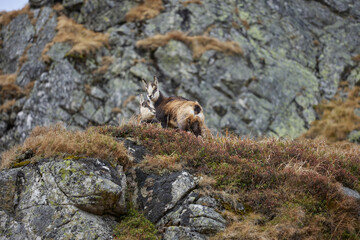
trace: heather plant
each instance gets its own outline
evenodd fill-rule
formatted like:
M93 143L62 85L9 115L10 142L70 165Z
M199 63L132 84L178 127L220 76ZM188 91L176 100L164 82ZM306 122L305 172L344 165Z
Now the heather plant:
M239 236L246 236L246 232L252 234L244 239L257 239L263 236L286 239L297 236L301 238L323 238L328 237L336 239L343 238L353 239L359 236L360 227L358 227L360 206L358 201L343 194L341 185L360 191L360 166L359 149L355 147L329 146L324 141L303 139L291 140L282 140L271 138L255 140L233 136L201 138L187 132L160 128L155 125L135 125L126 124L119 127L102 127L97 129L100 133L123 138L130 137L146 147L151 153L145 165L147 170L152 169L159 173L159 161L162 168L166 168L170 171L174 171L180 166L196 174L205 175L214 181L207 180L206 191L211 193L210 184L214 192L222 192L236 196L236 199L244 204L247 211L244 215L239 215L240 222L232 218L230 228L237 229L241 232ZM224 236L230 232L224 231L225 235L219 234L217 238L234 239ZM241 226L246 226L250 231L239 230ZM230 206L227 210L239 214ZM252 218L256 215L256 221Z

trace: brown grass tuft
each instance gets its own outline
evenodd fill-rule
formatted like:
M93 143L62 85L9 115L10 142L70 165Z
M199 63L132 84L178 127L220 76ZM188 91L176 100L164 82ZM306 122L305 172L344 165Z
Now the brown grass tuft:
M325 102L316 107L321 116L321 120L316 120L312 123L310 128L303 136L307 138L325 138L329 142L334 142L346 140L349 133L353 130L360 129L360 117L355 114L354 110L360 107L360 87L356 87L349 92L348 98L344 101L339 98L335 98L329 102Z
M352 60L356 62L360 62L360 54L354 56L352 56Z
M240 19L241 22L245 29L248 30L250 29L250 25L249 24L246 20Z
M8 12L6 12L0 15L0 26L6 26L16 17L22 14L28 14L30 19L32 19L33 15L33 13L31 12L29 4L28 3L25 7L19 10L12 11Z
M201 1L202 0L188 0L184 2L181 2L181 4L185 7L189 6L188 5L193 3L194 4L204 5L203 4Z
M153 172L160 174L167 170L170 171L179 171L183 169L183 167L179 161L177 156L170 156L157 155L153 156L146 156L145 160L140 163L139 166L143 169L147 171L151 170Z
M3 74L5 75L0 75L0 86L11 85L9 84L14 84L16 80L17 74Z
M129 22L140 21L153 18L160 14L160 12L164 10L164 8L162 0L144 0L143 3L129 10L125 17L126 21Z
M60 16L58 19L57 28L56 26L57 33L52 42L47 44L44 49L42 53L42 59L46 62L50 61L50 58L46 54L49 50L52 45L57 42L67 42L72 44L72 49L66 54L72 56L81 56L95 53L98 49L104 46L108 46L108 34L96 33L92 31L87 29L82 25L75 22L75 21L64 16Z
M3 154L0 169L9 168L16 162L17 156L30 151L37 157L49 157L69 155L74 155L84 157L96 157L104 160L108 160L111 164L116 166L118 163L126 167L130 164L126 149L123 144L116 141L112 137L100 134L91 128L84 131L67 131L62 124L56 124L58 125L47 127L35 127L29 136L22 145L16 146Z
M106 56L102 57L102 59L101 66L97 69L93 71L93 74L104 74L112 63L114 62L114 58L110 56Z
M119 114L117 113L122 113L122 109L120 108L112 108L112 113Z
M57 3L52 7L53 9L53 10L57 11L55 12L60 12L64 10L64 8L62 4L61 3Z
M3 110L8 110L10 100L17 99L24 96L24 92L19 86L15 84L17 74L6 74L4 75L0 75L0 104L7 104L3 106L2 107Z
M244 53L239 44L233 41L222 42L217 39L211 37L205 36L189 36L179 31L168 32L166 35L160 35L160 34L141 40L136 43L136 47L140 48L149 49L155 49L162 46L166 45L170 40L174 40L182 42L188 46L192 50L193 54L193 58L196 59L200 57L203 53L209 50L214 50L222 52L226 54L233 55L239 55L243 56Z
M130 96L126 99L125 100L122 105L122 108L126 108L126 107L128 104L136 99L136 96L132 95Z
M11 107L15 104L16 100L14 99L10 100L7 100L4 104L0 105L0 112L6 112L11 109Z

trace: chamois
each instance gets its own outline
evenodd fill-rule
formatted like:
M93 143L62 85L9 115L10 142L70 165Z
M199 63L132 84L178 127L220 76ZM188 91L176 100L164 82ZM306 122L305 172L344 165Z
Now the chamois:
M151 100L146 99L146 102L144 99L142 93L139 97L140 105L140 119L141 123L153 123L158 122L155 117L156 116L156 112L155 109L150 101Z
M193 132L196 136L202 135L202 129L204 125L204 116L202 108L198 102L189 100L185 98L177 96L165 97L160 91L158 87L158 80L154 75L154 82L147 83L143 78L142 81L147 92L147 97L153 104L155 108L156 112L156 116L157 120L161 122L162 127L166 128L167 127L178 128L182 130L189 131Z

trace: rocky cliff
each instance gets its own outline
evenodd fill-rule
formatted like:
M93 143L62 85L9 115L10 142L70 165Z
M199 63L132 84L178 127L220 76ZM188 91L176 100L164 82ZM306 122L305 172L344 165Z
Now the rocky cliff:
M308 129L310 123L318 117L313 107L324 99L333 98L339 86L345 83L352 88L360 79L359 60L360 4L356 0L332 1L312 1L298 0L289 2L277 1L161 1L100 1L96 0L34 1L23 10L11 13L1 13L1 49L0 68L2 72L0 84L1 89L0 148L5 149L14 143L24 139L33 127L62 121L75 128L83 128L88 125L117 124L120 119L127 119L138 111L138 103L135 97L142 92L139 82L141 78L151 79L154 74L159 77L162 90L169 95L175 94L198 100L205 109L207 125L215 131L227 129L241 135L268 135L296 137Z

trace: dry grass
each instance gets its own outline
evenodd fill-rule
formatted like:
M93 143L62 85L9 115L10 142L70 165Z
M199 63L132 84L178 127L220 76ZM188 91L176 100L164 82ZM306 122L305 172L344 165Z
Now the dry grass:
M23 90L17 85L15 83L17 75L18 74L6 74L4 75L0 75L0 102L2 111L10 109L9 108L11 100L20 98L24 96L25 94Z
M3 74L5 75L0 75L0 86L10 85L15 83L17 75L18 74Z
M37 157L49 157L69 155L74 155L84 157L95 157L107 160L115 167L118 163L126 167L130 164L126 149L123 144L115 141L112 137L100 134L93 129L90 128L85 131L68 131L60 124L49 127L35 127L29 136L22 145L16 146L3 154L0 169L9 168L16 162L17 156L30 151Z
M93 74L104 74L112 63L114 62L114 58L110 56L103 56L101 62L101 66L97 69L93 71Z
M360 87L356 87L349 92L348 98L344 101L339 98L335 98L329 102L325 102L316 107L321 116L321 120L316 120L311 123L311 127L303 136L307 138L323 138L330 142L334 142L346 140L349 133L353 130L360 130L360 117L355 114L354 110L360 107Z
M186 7L190 4L197 4L202 5L204 4L200 1L202 0L188 0L184 2L181 2L181 4L185 7Z
M355 62L360 62L360 54L354 56L352 56L352 60Z
M56 3L52 8L57 12L62 12L64 9L63 5L60 3Z
M164 46L171 40L174 40L182 42L188 46L192 50L193 54L193 58L196 59L200 57L203 53L209 50L213 50L223 52L230 55L239 55L243 56L244 53L239 44L233 41L222 42L217 39L211 37L205 36L189 36L179 31L168 32L166 35L160 35L160 34L141 40L136 43L136 47L140 48L149 49L155 49L159 47Z
M3 112L8 112L15 103L17 101L14 99L10 100L5 101L5 103L1 105L0 106L0 113Z
M163 4L162 0L144 0L141 4L129 10L125 17L126 21L129 22L140 21L153 18L160 14L160 12L164 10Z
M46 62L50 61L50 58L46 54L49 50L52 45L58 42L69 42L72 46L71 50L66 54L69 56L83 56L94 53L100 48L108 45L108 34L98 33L92 31L87 29L82 25L75 22L75 21L64 16L60 16L57 20L58 20L57 27L56 26L57 33L52 42L47 44L44 49L42 53L42 59Z
M11 11L9 12L5 12L0 15L0 26L4 27L5 26L6 26L16 17L22 14L28 14L30 19L30 21L33 17L33 13L31 12L29 4L28 3L25 7L20 10Z
M250 29L250 25L249 24L246 20L240 19L241 22L245 29L248 30Z
M172 171L180 171L184 168L183 167L179 161L177 156L165 156L161 155L151 156L147 155L149 156L146 156L145 160L140 163L139 166L146 171L150 170L158 174L162 174L165 170Z

